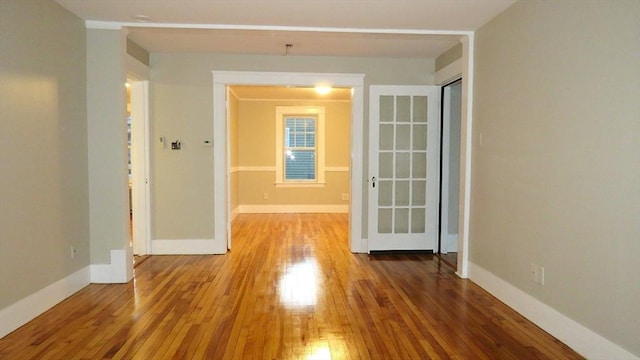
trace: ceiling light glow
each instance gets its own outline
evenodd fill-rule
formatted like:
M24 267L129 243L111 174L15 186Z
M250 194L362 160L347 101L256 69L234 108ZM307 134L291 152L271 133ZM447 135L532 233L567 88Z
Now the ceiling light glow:
M331 92L332 88L330 86L322 85L318 85L320 86L316 86L315 89L316 93L320 95L326 95Z

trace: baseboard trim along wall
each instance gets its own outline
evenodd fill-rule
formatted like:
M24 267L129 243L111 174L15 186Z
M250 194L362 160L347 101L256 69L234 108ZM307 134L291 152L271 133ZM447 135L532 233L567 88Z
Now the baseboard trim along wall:
M152 240L151 253L154 255L200 255L215 254L215 243L214 239L159 239L155 240Z
M468 266L469 279L476 283L494 296L555 337L588 359L595 359L640 360L640 358L617 345L535 298L503 280L492 273L469 261Z
M349 205L338 204L332 205L288 205L285 204L281 205L238 205L239 213L349 213Z
M111 260L109 264L94 264L90 266L91 276L91 283L125 283L133 278L133 266L131 262L131 256L128 257L127 250L117 249L115 250L111 250Z
M1 310L0 311L0 338L1 338L25 324L83 288L90 284L90 267L88 266L52 284Z

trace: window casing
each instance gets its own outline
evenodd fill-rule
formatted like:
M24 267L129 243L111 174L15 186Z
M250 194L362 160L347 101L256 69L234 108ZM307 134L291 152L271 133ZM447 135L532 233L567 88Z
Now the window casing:
M324 107L276 106L276 187L320 187L325 185L324 156Z

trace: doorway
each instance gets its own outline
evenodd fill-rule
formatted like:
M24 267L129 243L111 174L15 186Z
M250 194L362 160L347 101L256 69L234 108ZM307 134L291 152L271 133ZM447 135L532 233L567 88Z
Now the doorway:
M350 88L317 89L308 87L263 86L234 85L228 87L228 155L229 171L227 175L229 187L228 206L231 211L230 222L240 213L349 213L350 184L349 163L352 104ZM228 248L232 247L232 241L228 242Z
M133 256L143 256L151 253L150 236L150 208L149 169L149 121L148 114L149 100L148 81L141 81L128 76L127 85L127 119L129 159L128 163L129 187L130 231L130 243L133 248Z
M214 253L225 254L229 246L231 213L229 185L229 125L227 119L227 87L233 85L295 86L306 87L314 87L320 84L333 87L342 87L351 88L352 107L351 114L350 158L349 211L350 215L349 230L349 241L352 252L367 252L367 247L362 238L362 177L363 92L364 74L295 73L251 72L220 71L213 71L214 117L214 170L215 236Z
M460 186L460 155L462 100L462 80L460 79L442 86L441 147L441 178L439 239L442 258L453 266L457 267L458 238L459 234L458 226L459 220Z

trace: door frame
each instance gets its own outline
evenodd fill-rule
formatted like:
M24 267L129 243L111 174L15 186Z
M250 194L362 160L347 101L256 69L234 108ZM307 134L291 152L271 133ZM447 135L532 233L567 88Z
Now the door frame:
M229 127L227 113L227 85L305 86L328 85L335 87L348 87L352 89L352 104L350 158L350 167L349 242L351 251L355 253L363 253L368 251L366 241L362 237L362 204L364 187L363 182L364 86L364 74L346 73L314 73L280 72L226 71L213 70L213 104L214 198L214 253L219 254L226 253L229 243L228 235L231 210L229 205L230 191L228 178L230 169L228 159Z
M456 233L456 242L455 251L449 249L450 235L448 230L450 205L449 198L449 194L453 191L458 191L459 196L459 188L450 188L449 186L451 169L450 164L451 118L451 104L447 101L450 97L451 90L450 86L455 84L460 83L462 88L461 77L457 76L448 83L442 86L441 103L441 140L440 144L441 150L440 189L440 195L439 242L439 253L446 254L451 251L457 253L457 243L458 233Z
M150 217L150 195L149 178L150 174L149 161L149 81L145 80L139 81L135 80L130 83L131 95L131 116L132 120L131 127L131 150L132 176L131 180L132 202L132 228L133 253L137 255L151 254Z

